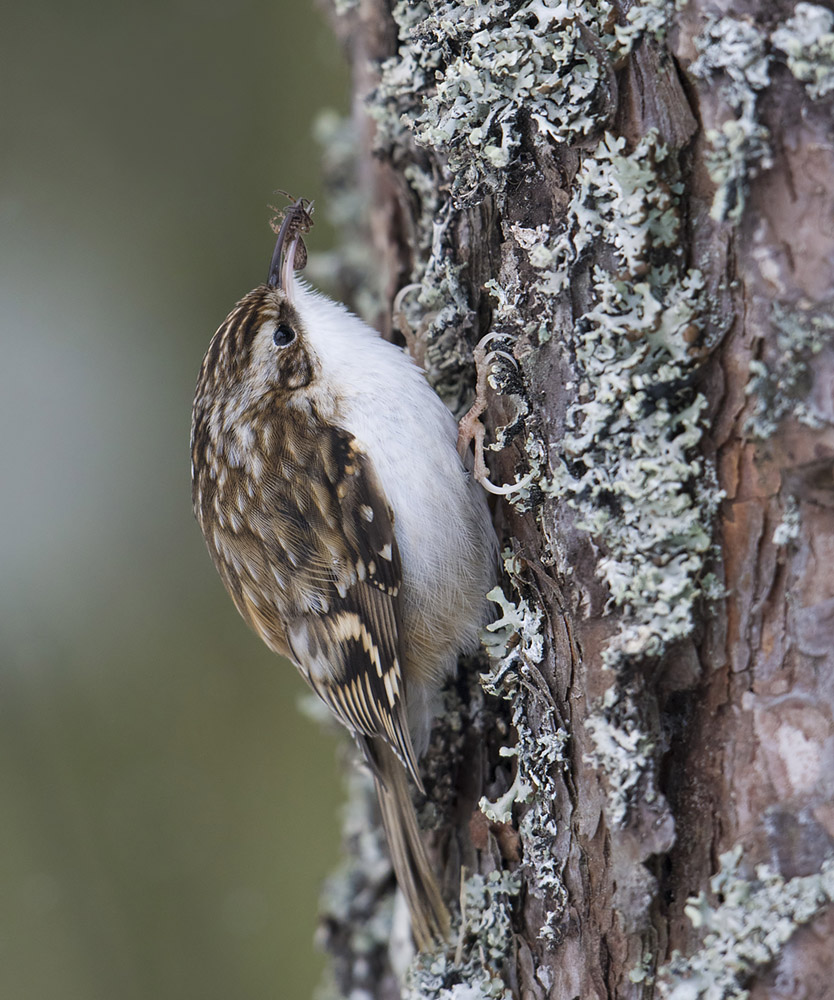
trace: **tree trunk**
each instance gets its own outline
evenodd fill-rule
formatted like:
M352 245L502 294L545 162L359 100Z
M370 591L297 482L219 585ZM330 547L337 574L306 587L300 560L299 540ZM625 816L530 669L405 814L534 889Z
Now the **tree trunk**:
M462 914L449 949L412 959L399 939L390 877L362 778L355 777L347 831L351 857L324 896L323 937L333 957L334 996L375 998L623 998L832 997L834 990L834 585L834 144L834 15L819 5L751 2L726 15L700 1L562 4L554 0L425 0L389 9L384 0L338 0L336 22L354 64L357 153L351 195L339 195L341 217L369 220L377 266L365 265L354 230L351 281L377 274L382 324L398 288L417 282L403 306L429 379L458 416L473 400L473 346L489 331L488 459L504 556L488 665L464 665L426 763L429 798L422 808L450 900L462 900ZM327 153L349 174L332 128Z

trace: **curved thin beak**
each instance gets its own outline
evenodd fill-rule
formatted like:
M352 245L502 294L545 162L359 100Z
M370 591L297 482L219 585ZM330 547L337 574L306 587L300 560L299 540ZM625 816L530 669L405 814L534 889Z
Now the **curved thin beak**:
M283 289L289 298L291 292L291 284L294 271L294 266L296 251L300 241L300 237L296 236L290 243L284 255L283 265L281 266L279 287Z
M312 205L299 198L286 212L280 228L268 272L267 286L284 290L288 297L291 295L291 286L295 260L299 245L303 246L301 235L308 232L312 225L311 215ZM307 254L302 254L301 267Z

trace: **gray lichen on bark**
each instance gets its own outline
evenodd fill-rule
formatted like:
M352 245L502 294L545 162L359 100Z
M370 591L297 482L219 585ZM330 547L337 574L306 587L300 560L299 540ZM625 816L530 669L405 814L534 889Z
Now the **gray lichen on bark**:
M754 975L789 975L812 997L823 997L825 955L799 970L796 957L814 949L798 925L829 917L834 788L822 763L834 753L834 693L820 668L832 660L834 557L832 346L834 239L831 12L811 4L743 7L730 16L710 4L432 0L386 6L382 0L342 1L337 20L356 70L360 144L351 203L363 195L380 261L382 304L407 283L419 286L404 302L431 382L458 416L472 399L474 343L488 330L495 335L488 428L492 480L510 484L496 511L505 550L496 622L485 637L490 664L469 664L449 696L426 766L429 801L420 804L451 899L465 901L450 947L408 961L407 948L390 946L392 880L375 837L369 798L353 797L350 865L324 902L324 937L335 959L335 994L355 999L524 997L740 997ZM728 953L741 956L733 970L716 971ZM767 945L745 946L753 926Z

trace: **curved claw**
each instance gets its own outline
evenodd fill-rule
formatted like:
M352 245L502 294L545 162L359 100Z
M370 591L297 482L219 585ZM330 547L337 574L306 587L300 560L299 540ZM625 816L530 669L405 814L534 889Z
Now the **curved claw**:
M484 351L487 344L496 339L507 340L512 340L511 336L505 333L498 331L492 331L481 338L477 344L475 345L474 352Z
M495 357L501 357L510 362L518 370L518 363L514 356L506 351L499 349L495 349L487 353L485 357L486 362Z
M479 481L484 489L493 494L506 496L527 486L533 481L534 473L530 471L522 480L503 486L496 486L486 477L480 479Z
M402 303L408 293L422 288L421 283L411 283L402 287L397 293L393 301L392 310L395 320L402 312Z

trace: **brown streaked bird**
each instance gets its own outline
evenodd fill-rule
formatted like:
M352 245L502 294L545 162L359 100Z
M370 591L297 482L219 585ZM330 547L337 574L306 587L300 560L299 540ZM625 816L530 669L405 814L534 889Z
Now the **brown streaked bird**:
M416 945L423 949L447 935L450 920L419 833L407 776L422 790L418 759L425 748L443 681L453 672L459 653L473 651L489 614L485 596L496 576L496 541L482 488L470 477L456 450L456 422L411 359L348 311L298 280L293 268L303 255L302 235L311 225L309 205L301 199L286 211L266 281L240 300L215 334L202 365L194 399L191 442L193 506L213 560L239 612L271 649L293 661L314 691L352 733L373 773L396 876L409 908Z

